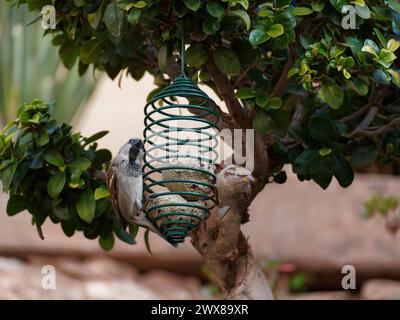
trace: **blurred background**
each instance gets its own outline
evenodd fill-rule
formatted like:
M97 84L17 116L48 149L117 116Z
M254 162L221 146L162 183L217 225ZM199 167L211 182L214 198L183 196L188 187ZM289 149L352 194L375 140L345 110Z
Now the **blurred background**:
M382 168L374 164L362 170L351 187L344 190L334 182L325 192L313 183L301 183L289 172L288 181L284 185L271 184L260 193L250 208L250 222L243 227L260 264L267 275L278 299L400 299L400 240L394 229L398 215L399 179L392 168ZM39 239L27 211L10 218L6 213L7 196L3 193L0 197L0 299L188 299L221 298L220 293L210 280L209 273L188 238L185 244L176 249L157 237L150 237L153 255L147 254L142 235L138 236L138 245L131 246L118 242L110 253L103 252L96 241L90 241L79 235L67 239L58 225L44 224L45 241ZM114 154L122 144L132 137L142 137L143 123L143 110L147 95L155 87L150 76L145 76L139 83L124 77L119 87L118 82L90 72L83 78L79 78L77 68L69 73L61 64L57 52L51 45L51 39L42 37L43 32L38 24L26 26L35 18L20 10L11 10L1 2L0 12L0 127L14 117L17 105L35 98L56 102L55 116L61 121L72 121L75 130L87 136L102 130L110 130L109 134L100 141L101 146L111 149ZM356 269L356 290L346 291L342 289L342 267L350 264ZM55 291L42 289L43 269L47 265L55 266L57 279Z

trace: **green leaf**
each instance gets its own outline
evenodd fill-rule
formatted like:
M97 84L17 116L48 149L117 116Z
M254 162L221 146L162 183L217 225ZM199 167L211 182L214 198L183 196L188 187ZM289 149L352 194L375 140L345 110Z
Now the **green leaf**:
M256 104L262 108L266 107L267 106L269 101L269 97L268 96L264 94L265 95L258 95L256 98Z
M49 137L47 130L44 128L42 128L39 133L36 139L36 143L38 147L41 147L47 144L49 141L50 140Z
M99 240L99 244L104 251L109 251L114 247L115 241L114 235L111 233L110 233L105 236L100 236Z
M165 72L166 68L167 68L168 60L168 49L167 45L165 45L161 47L158 54L158 63L161 71Z
M249 7L249 1L247 0L235 0L232 2L240 4L246 11Z
M377 156L378 155L378 151L376 147L371 145L363 145L354 150L354 151L351 155L351 163L353 167L357 168L365 166L373 162Z
M79 53L79 48L75 45L69 43L61 46L59 52L60 57L64 65L67 69L71 69L74 65L78 57Z
M48 163L58 167L60 167L64 166L64 160L60 154L59 152L54 149L49 149L45 151L43 155L44 160L48 162Z
M331 154L332 150L333 149L325 147L320 149L319 150L320 157L321 156L323 157L328 155Z
M314 11L319 12L323 10L325 6L325 3L314 1L311 4L311 6L313 10Z
M348 4L346 0L330 0L330 2L335 9L341 12L343 7L344 6Z
M311 177L315 182L319 184L321 188L326 189L330 185L333 175L333 166L331 157L329 156L322 157L317 153L316 157L312 158L308 163L308 169Z
M193 44L187 49L186 54L186 58L187 62L189 65L197 68L201 66L208 61L208 52L202 44L196 43L194 44Z
M85 4L85 0L73 0L73 1L75 5L75 6L80 7L84 6Z
M373 29L380 41L382 46L383 46L385 49L387 45L387 41L383 35L377 28L373 28Z
M128 225L129 233L133 239L135 239L138 233L139 229L140 228L136 225L134 224L130 224Z
M117 38L121 35L122 26L123 22L124 15L122 10L119 10L116 1L112 1L107 7L104 14L103 20L105 24L111 35Z
M270 126L270 122L268 117L266 113L258 110L253 119L253 128L258 132L263 135L267 133L269 130Z
M354 90L358 94L362 96L368 94L369 90L368 84L365 83L365 82L358 78L356 78L349 82L350 88Z
M134 9L129 12L127 20L128 20L129 24L130 24L134 26L138 24L142 11L143 10L138 9Z
M377 56L377 55L379 52L380 51L378 45L373 41L369 39L368 39L364 41L364 44L361 50L361 51L370 53L371 54L375 56Z
M305 7L295 7L292 11L292 15L297 16L302 16L312 14L313 12L314 11L309 8Z
M315 116L311 118L308 127L308 131L311 137L314 141L318 142L327 146L331 145L332 142L339 140L340 136L335 125L328 119L324 117L320 116Z
M232 51L226 48L221 48L221 47L216 49L213 53L213 57L216 64L219 70L224 73L230 75L238 75L240 72L240 63L237 55Z
M77 212L80 218L84 221L88 223L91 223L95 215L96 202L95 199L94 195L91 189L87 188L82 191L79 201L78 200L75 205Z
M95 200L98 200L109 197L110 195L108 188L107 189L106 185L103 185L97 188L96 187L95 194Z
M305 50L307 50L309 49L310 45L314 43L314 40L310 34L306 33L302 33L300 36L300 42L302 46Z
M63 202L63 204L53 207L53 212L56 217L60 220L62 221L66 221L69 220L70 216L69 210L67 204L64 204Z
M283 103L281 98L277 97L271 97L273 98L269 99L268 103L268 107L272 109L280 109L282 107L282 103Z
M91 165L91 161L85 158L81 157L73 160L69 163L69 168L71 172L71 179L74 183L80 177L82 173L88 169Z
M57 198L62 191L65 185L66 181L66 175L65 171L63 172L58 172L52 175L48 182L47 187L47 191L49 195L53 198Z
M118 238L124 242L132 245L136 244L135 238L129 233L125 230L125 227L123 227L118 219L115 219L114 221L113 230L115 234Z
M369 19L371 17L371 13L369 7L367 5L361 6L357 4L355 5L356 13L360 18L365 19Z
M84 139L84 146L88 145L102 138L110 132L108 131L101 131L96 133L91 136Z
M400 2L397 0L386 0L387 3L391 9L399 13L400 13Z
M201 1L199 0L183 0L183 2L187 8L188 8L193 11L197 11L200 7L201 5Z
M206 8L209 14L214 17L220 19L224 16L225 12L225 10L218 2L214 1L215 2L208 3Z
M389 75L382 70L378 69L373 72L373 78L379 83L386 85L390 84L391 78Z
M246 30L249 30L251 25L251 22L250 17L246 11L242 10L232 10L227 14L230 16L236 16L242 19L245 24L246 28Z
M268 35L273 38L277 38L278 37L284 33L284 29L282 25L280 24L275 24L271 26L267 32Z
M394 39L390 39L387 43L387 50L392 51L390 52L395 52L400 46L400 42Z
M341 186L345 188L351 185L354 179L354 172L350 164L345 157L341 154L335 157L334 158L334 165L333 172L340 185Z
M363 44L361 41L354 37L349 36L347 37L346 38L346 44L351 48L353 56L360 52L363 46Z
M335 47L334 45L330 51L330 56L331 58L335 58L342 54L346 49L346 47L342 45L335 45Z
M216 33L220 28L220 22L216 19L211 17L207 17L204 21L202 27L203 32L208 35L211 35Z
M133 3L133 6L140 9L145 8L147 5L148 4L144 1L135 1L137 2Z
M7 203L7 206L6 211L8 216L13 216L26 209L27 209L27 203L26 199L22 196L18 195L14 195L10 197Z
M289 70L288 74L288 78L290 78L294 75L299 74L300 71L299 68L295 67L293 67Z
M252 45L258 45L263 43L269 40L270 38L270 36L262 29L255 29L251 31L249 36L249 40Z
M81 46L79 54L80 59L83 63L88 64L94 63L97 62L101 55L102 51L102 42L97 39L92 39L87 41Z
M100 23L102 17L103 1L102 1L100 6L98 10L92 13L89 13L87 16L88 21L90 26L95 30L97 29Z
M239 88L236 93L236 97L240 99L250 99L256 97L256 93L254 89L250 88Z
M93 163L99 164L103 164L106 163L112 159L112 155L110 151L106 149L100 149L96 151L96 155L94 161L93 159Z
M344 98L344 94L343 90L339 85L335 84L324 84L319 92L322 99L323 100L333 109L338 109L342 106Z
M149 240L149 230L146 229L145 233L144 234L144 239L146 248L149 254L152 255L152 253Z
M399 86L400 82L400 73L392 69L389 69L387 70L389 74L391 74L394 83Z

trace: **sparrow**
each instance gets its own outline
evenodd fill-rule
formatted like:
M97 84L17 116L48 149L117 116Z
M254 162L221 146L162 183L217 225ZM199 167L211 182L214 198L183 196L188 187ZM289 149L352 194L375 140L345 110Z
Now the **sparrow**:
M190 169L167 169L162 171L162 180L179 180L183 181L188 180L196 181L206 183L212 186L214 185L214 179L212 175L203 172ZM210 193L214 193L214 188L197 183L187 182L171 182L166 184L168 189L173 192L190 192L202 195L209 195ZM171 159L169 162L169 166L174 167L184 167L205 170L213 174L215 170L214 166L193 158L180 158L178 159ZM203 197L199 196L183 194L181 196L190 201L194 201L204 199Z
M112 205L115 213L124 227L129 223L143 227L161 236L161 234L149 219L145 215L143 208L143 181L142 170L144 151L144 146L142 140L135 138L130 140L121 147L117 155L113 160L107 172L107 184L109 191Z
M218 197L218 215L221 220L232 208L239 208L247 206L251 196L253 185L256 181L251 171L244 167L231 164L222 169L217 175L216 186Z

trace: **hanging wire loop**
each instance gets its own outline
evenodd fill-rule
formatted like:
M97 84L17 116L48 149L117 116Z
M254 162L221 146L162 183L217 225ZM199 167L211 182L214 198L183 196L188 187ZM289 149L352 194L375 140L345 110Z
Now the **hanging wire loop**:
M145 212L147 216L161 232L166 240L174 244L183 242L188 233L204 221L210 214L210 210L214 208L217 204L215 188L215 165L218 159L218 132L217 123L220 116L208 106L213 100L206 94L191 80L183 73L168 86L152 98L145 107L144 131L145 153L143 170L144 188L144 194L146 199ZM181 67L184 72L184 60Z

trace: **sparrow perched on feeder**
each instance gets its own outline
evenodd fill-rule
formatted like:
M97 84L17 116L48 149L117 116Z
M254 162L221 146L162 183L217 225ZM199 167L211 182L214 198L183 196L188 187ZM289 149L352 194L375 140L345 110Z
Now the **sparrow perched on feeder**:
M231 164L224 168L217 174L216 187L218 194L219 207L218 212L219 218L222 219L231 208L239 208L247 205L252 193L252 186L255 182L255 179L252 174L247 168Z
M193 168L194 169L169 169L161 171L163 180L189 180L206 183L212 186L214 185L213 176L204 172L207 171L213 174L215 170L214 166L212 165L193 158L178 158L169 160L169 166ZM193 195L181 194L185 199L191 201L202 200L201 195L208 195L213 192L213 187L208 186L193 182L170 182L172 183L165 183L169 190L173 192L190 192L200 194L199 196Z
M142 165L144 153L144 146L142 140L135 138L130 140L121 147L117 155L113 160L107 172L107 184L110 194L112 204L114 211L125 227L128 222L148 229L161 236L160 232L157 229L146 217L143 211L143 188Z

